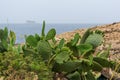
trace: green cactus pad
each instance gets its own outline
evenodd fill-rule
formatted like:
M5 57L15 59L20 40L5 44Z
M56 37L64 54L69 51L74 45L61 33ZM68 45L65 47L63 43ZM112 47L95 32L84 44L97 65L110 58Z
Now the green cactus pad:
M93 34L89 35L85 42L85 43L89 43L89 44L93 45L94 48L99 46L103 41L103 36L100 34Z
M44 60L48 60L49 59L52 52L52 48L51 47L47 41L39 41L37 47L38 52Z

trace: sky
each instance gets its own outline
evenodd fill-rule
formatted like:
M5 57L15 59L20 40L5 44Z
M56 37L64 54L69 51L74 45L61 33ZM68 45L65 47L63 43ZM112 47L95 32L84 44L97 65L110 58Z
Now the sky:
M27 19L28 20L32 20L37 22L41 24L44 19L47 23L108 23L119 22L120 20L120 0L0 0L0 23L25 23Z

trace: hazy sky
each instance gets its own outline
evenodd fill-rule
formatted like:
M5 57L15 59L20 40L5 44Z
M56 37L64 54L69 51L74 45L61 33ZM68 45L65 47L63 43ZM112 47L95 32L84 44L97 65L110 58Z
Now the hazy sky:
M8 18L8 22L11 23L23 23L27 20L33 20L40 23L44 20L48 23L107 23L116 22L120 21L120 0L0 0L0 23L6 23Z

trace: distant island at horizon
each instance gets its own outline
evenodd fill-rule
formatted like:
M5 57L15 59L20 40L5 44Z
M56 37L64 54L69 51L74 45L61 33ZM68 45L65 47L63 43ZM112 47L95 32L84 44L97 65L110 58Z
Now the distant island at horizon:
M33 24L37 23L36 22L32 20L27 20L26 23Z

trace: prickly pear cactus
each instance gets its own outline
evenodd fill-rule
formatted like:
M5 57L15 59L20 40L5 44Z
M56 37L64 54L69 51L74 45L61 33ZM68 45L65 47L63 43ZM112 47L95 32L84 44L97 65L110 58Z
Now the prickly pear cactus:
M89 43L89 44L93 45L94 48L99 46L103 41L103 35L94 33L92 34L90 34L86 40L85 43Z
M1 28L0 30L0 41L2 39L4 35L4 32Z
M2 52L7 51L8 45L8 29L5 27L4 29L0 29L0 52Z
M56 30L55 29L51 29L47 34L46 36L46 40L49 40L54 38L56 34Z
M48 60L49 59L52 52L52 48L51 47L47 41L39 41L37 47L38 52L44 60Z
M84 44L85 42L85 41L90 34L90 29L88 29L84 34L81 39L80 44Z

